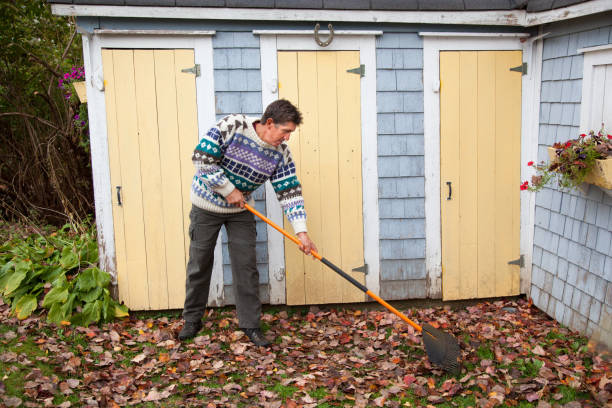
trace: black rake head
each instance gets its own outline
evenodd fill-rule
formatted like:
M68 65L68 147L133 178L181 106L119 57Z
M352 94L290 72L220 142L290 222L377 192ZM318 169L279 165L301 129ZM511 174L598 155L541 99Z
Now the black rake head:
M455 376L461 372L461 350L458 342L455 337L450 334L436 328L426 323L422 325L422 334L426 352L430 361Z

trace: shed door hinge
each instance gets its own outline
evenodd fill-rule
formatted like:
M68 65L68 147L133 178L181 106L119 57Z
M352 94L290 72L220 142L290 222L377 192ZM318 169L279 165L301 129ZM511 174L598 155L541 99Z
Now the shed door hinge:
M360 77L364 77L365 75L365 65L363 64L362 63L359 67L347 70L346 72L360 75Z
M524 267L524 255L520 255L520 256L518 259L511 261L508 262L509 265L517 265L521 267Z
M521 72L523 76L527 74L527 63L525 62L521 65L509 69L510 71Z
M189 68L182 69L181 72L195 74L196 77L200 77L201 73L200 66L200 64L195 64L193 67Z
M354 268L351 270L354 272L361 272L367 275L368 273L368 265L364 263L365 264L360 267Z

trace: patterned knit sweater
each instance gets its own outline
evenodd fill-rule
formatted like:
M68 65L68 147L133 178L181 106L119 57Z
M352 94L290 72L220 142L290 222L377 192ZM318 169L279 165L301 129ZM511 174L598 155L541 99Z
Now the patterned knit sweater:
M191 200L194 205L208 211L220 213L236 213L244 210L228 203L225 198L237 187L244 195L246 201L253 205L251 194L254 191L269 179L281 205L296 234L306 231L306 216L301 186L296 176L295 165L288 147L283 141L277 148L260 139L252 123L258 119L240 115L229 115L222 119L204 135L195 149L192 157L195 167L195 175L192 182L191 193Z

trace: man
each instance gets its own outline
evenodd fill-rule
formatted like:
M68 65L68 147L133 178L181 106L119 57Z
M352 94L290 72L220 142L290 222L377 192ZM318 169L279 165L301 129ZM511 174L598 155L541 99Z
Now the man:
M299 110L287 100L277 100L267 107L261 119L247 117L243 115L230 115L222 119L206 133L196 148L192 157L196 170L191 189L192 206L189 232L191 240L186 282L186 296L183 313L185 324L178 336L181 341L195 336L202 327L202 318L207 302L213 263L214 250L221 225L226 225L233 278L233 282L239 326L256 346L266 346L270 344L260 331L261 303L259 297L259 275L257 270L255 249L256 233L254 216L243 208L246 201L252 205L251 193L268 180L270 180L282 207L301 243L300 249L307 254L316 247L307 234L306 217L300 183L297 179L295 166L286 142L303 119Z

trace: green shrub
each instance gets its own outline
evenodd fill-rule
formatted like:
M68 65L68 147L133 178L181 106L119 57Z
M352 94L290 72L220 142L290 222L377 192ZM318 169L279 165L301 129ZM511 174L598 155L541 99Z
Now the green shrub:
M0 246L0 294L6 303L10 305L13 313L20 319L25 319L40 306L48 310L47 320L57 324L71 324L83 326L128 315L127 308L111 298L109 293L110 275L96 266L98 262L98 250L95 235L95 227L87 223L78 232L72 229L69 224L50 234L37 233L28 235L10 234L9 239ZM5 224L1 228L11 228Z

